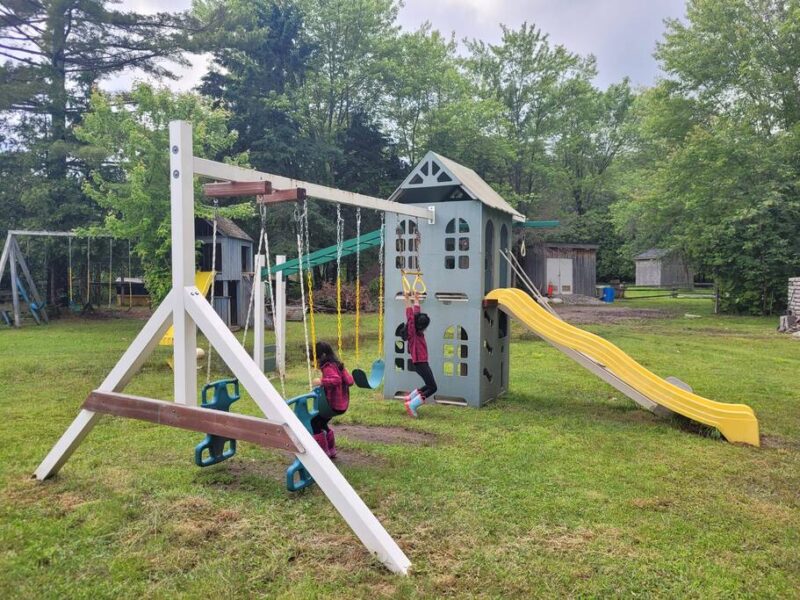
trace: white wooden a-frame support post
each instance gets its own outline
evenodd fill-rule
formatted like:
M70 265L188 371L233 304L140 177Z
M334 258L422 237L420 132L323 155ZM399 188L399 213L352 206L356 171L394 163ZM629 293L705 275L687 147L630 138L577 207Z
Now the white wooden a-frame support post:
M264 353L265 336L264 311L264 284L261 273L265 263L264 256L259 254L255 256L253 270L254 268L253 285L253 300L254 304L253 309L253 360L261 371L264 372L264 362L265 358ZM269 286L269 279L267 283Z
M12 302L14 317L14 324L16 328L21 328L21 318L19 296L19 291L17 285L18 276L17 267L16 245L13 237L9 251L9 262L11 282Z
M321 489L367 548L389 569L398 573L406 573L411 562L300 422L279 394L194 285L193 276L194 243L192 173L192 145L191 126L184 122L170 122L170 166L173 241L172 248L173 288L100 387L100 391L120 391L153 350L173 319L175 363L175 401L196 403L196 380L195 355L196 323L269 420L287 425L304 450L296 454ZM36 471L35 478L42 480L56 473L96 423L98 414L88 410L82 410Z
M3 247L2 254L0 254L0 282L2 282L2 279L5 272L5 268L9 257L12 244L13 233L8 233L6 240Z

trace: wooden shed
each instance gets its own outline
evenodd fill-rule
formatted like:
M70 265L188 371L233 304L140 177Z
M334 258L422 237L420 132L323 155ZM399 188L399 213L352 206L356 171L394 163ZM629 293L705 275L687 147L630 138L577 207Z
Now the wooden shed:
M216 274L214 293L214 308L223 320L230 326L244 326L252 283L253 265L253 239L231 220L224 217L218 217L215 263ZM195 223L195 236L200 245L200 256L198 271L212 271L212 258L213 220L196 218Z
M546 293L551 284L555 295L566 295L577 294L589 296L596 296L596 258L598 245L551 242L533 244L521 259L525 271L542 293Z
M635 284L643 286L684 286L688 287L693 284L694 274L681 252L664 249L652 248L634 257L635 265Z

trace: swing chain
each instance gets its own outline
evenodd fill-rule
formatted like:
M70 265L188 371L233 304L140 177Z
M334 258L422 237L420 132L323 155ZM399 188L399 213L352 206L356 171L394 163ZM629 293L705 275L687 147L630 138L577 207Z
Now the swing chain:
M213 202L214 207L213 218L212 238L211 285L210 300L212 308L214 308L215 294L216 266L216 245L218 222L219 201L215 198ZM208 346L206 372L206 383L210 383L211 373L211 368L213 347L209 339Z
M341 358L343 346L342 301L342 289L341 266L341 261L343 249L343 219L341 213L341 205L337 203L336 226L336 302L337 324L337 344L338 354Z
M303 318L303 324L305 347L305 352L307 367L309 389L312 389L311 354L309 342L308 321L306 311L306 301L305 286L303 274L303 217L298 205L295 205L294 216L296 224L296 237L298 257L299 272L298 270L301 295L301 302Z
M361 217L361 208L357 206L356 213L356 269L355 292L355 360L357 365L360 364L360 325L361 293L360 255Z
M384 320L384 261L385 243L384 239L385 231L385 213L381 212L380 242L379 255L379 282L378 315L379 319L378 328L378 355L381 356L383 352Z

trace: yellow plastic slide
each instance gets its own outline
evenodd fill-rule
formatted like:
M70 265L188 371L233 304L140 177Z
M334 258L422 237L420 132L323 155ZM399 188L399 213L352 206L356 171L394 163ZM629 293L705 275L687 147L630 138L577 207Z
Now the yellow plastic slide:
M729 442L740 442L760 446L758 422L751 407L741 404L728 404L709 400L678 387L659 377L638 363L613 344L598 336L575 327L561 320L544 309L524 291L517 289L495 289L486 296L486 300L498 302L499 308L522 323L532 331L554 345L566 348L580 353L597 363L635 390L655 403L698 422L717 428Z
M214 279L214 271L205 272L201 271L195 273L195 285L203 296L207 296L210 290L211 285ZM174 329L171 325L159 343L160 346L171 346L174 342Z

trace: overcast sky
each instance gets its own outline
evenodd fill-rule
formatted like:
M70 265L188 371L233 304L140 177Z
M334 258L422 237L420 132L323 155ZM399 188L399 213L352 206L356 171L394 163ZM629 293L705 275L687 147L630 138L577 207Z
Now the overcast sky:
M657 41L663 36L665 18L682 18L684 14L684 0L405 0L405 6L400 10L399 21L402 27L409 30L417 29L426 20L446 35L455 32L457 39L478 38L491 43L499 41L501 35L500 22L515 29L524 21L535 24L550 36L550 40L582 55L595 54L598 66L597 86L604 87L628 75L634 85L651 85L659 75L658 66L652 55ZM142 12L153 12L157 10L183 10L190 5L190 0L123 0L123 7ZM193 68L181 72L181 80L167 84L172 88L183 90L194 87L206 69L208 57L193 57ZM103 87L110 89L127 89L136 74L124 74L106 83Z

